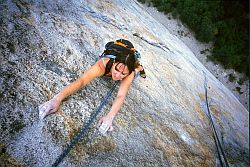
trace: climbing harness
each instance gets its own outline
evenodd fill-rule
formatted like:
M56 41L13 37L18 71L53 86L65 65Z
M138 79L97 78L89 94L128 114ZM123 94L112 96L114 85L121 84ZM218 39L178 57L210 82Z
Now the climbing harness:
M103 100L101 104L95 112L91 114L90 118L89 119L85 125L82 128L78 134L74 136L70 143L63 152L57 159L52 166L53 167L57 167L60 163L67 155L70 151L79 141L85 134L87 130L88 130L90 126L93 122L94 120L101 111L104 106L107 102L107 101L110 97L112 94L112 93L116 87L119 82L118 80L109 91L106 96Z
M207 78L205 73L203 70L204 77L205 75L205 80L204 84L205 92L206 105L208 113L209 114L206 114L208 118L209 119L213 134L213 138L214 138L217 151L219 160L222 167L224 166L223 163L221 155L222 153L222 155L225 163L226 167L229 167L229 165L224 152L222 146L218 137L217 132L215 128L211 114L209 107L208 101L207 90ZM220 155L220 151L221 153Z

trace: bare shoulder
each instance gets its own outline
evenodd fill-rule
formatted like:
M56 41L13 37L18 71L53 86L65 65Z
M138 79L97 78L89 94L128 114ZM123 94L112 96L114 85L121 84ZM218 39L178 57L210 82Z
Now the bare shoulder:
M96 63L100 68L101 70L105 72L105 69L106 65L110 59L111 58L103 58L99 59Z
M96 77L102 76L105 72L105 67L104 69L102 60L98 60L98 61L87 70L86 70L81 78L87 79L86 78L91 80Z
M91 68L93 68L99 71L99 76L102 76L105 72L106 65L110 59L111 58L101 58L103 59L99 59Z

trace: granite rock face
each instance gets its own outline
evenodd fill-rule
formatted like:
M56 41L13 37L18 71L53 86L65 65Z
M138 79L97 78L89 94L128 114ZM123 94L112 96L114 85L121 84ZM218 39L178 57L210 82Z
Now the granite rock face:
M56 159L62 152L74 135L78 131L100 104L106 93L115 83L108 78L103 77L97 78L87 86L65 100L57 113L47 117L41 122L38 117L38 106L52 97L68 84L80 76L95 62L104 49L105 44L116 39L123 38L130 40L141 54L147 77L146 79L139 78L133 82L122 108L114 121L114 131L104 136L98 135L96 131L96 121L86 135L62 162L60 166L216 166L218 159L215 144L207 115L204 84L207 76L208 101L216 129L230 166L249 166L249 116L247 111L227 88L223 85L200 63L189 49L177 38L171 35L165 27L152 18L139 2L126 0L120 1L80 1L74 0L68 1L30 0L7 0L0 2L0 39L0 54L1 64L0 83L1 157L1 164L9 165L42 166L51 166ZM115 93L97 119L109 111L115 96Z

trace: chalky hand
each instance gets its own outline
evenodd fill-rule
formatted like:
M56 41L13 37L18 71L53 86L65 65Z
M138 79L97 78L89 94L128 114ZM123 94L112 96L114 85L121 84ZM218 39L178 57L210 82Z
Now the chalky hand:
M38 107L39 109L39 117L41 120L48 115L57 111L60 105L60 102L57 100L53 98L53 99L50 100L46 102Z

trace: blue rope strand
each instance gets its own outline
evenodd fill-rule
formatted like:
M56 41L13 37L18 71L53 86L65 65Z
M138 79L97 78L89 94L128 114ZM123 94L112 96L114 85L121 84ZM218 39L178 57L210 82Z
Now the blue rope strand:
M93 122L96 117L101 111L104 106L107 102L118 83L117 81L107 94L105 98L103 100L101 104L98 108L90 117L87 122L83 127L78 134L74 136L70 143L63 152L57 159L52 166L53 167L57 167L60 163L67 155L70 151L79 141L84 135L85 133Z
M224 160L226 167L229 167L229 165L228 161L224 152L218 136L217 132L215 128L211 114L208 103L207 82L207 78L205 73L203 70L203 74L205 75L205 80L204 84L205 92L206 104L208 112L208 117L210 121L210 123L212 127L213 133L213 137L215 141L215 143L217 150L218 155L220 163L222 167L224 166L222 160L220 153L221 151L222 155L222 156Z

